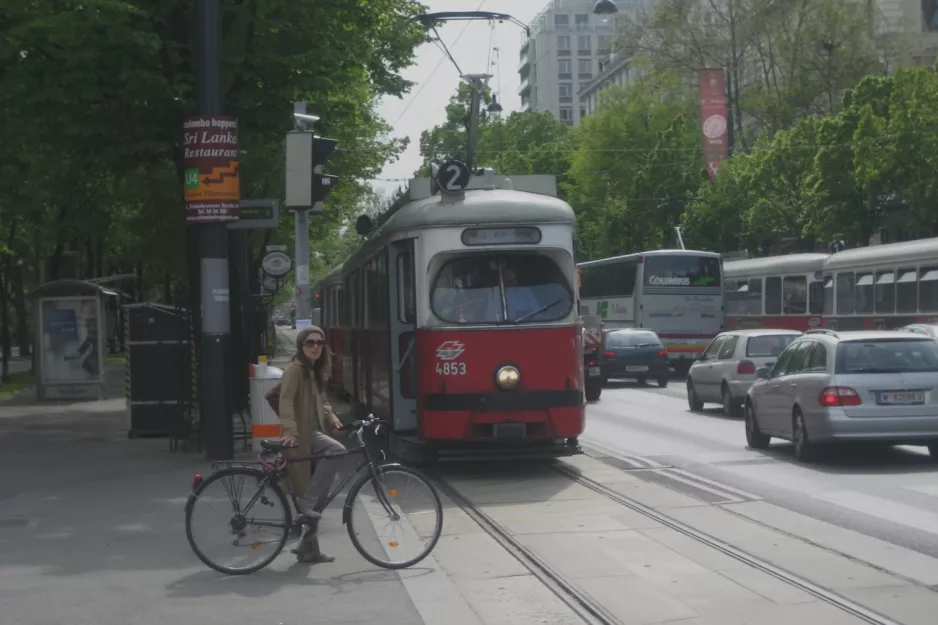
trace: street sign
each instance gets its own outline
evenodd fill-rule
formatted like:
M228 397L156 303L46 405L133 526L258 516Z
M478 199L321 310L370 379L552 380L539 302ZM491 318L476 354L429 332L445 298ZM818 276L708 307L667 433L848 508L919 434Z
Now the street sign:
M270 252L276 251L287 252L289 247L286 245L281 245L277 244L277 245L272 244L265 246L265 251Z
M265 290L272 292L278 291L281 287L282 283L279 279L270 275L264 276L263 285Z
M275 251L265 255L261 263L261 267L267 275L279 278L284 276L289 272L292 267L292 262L290 258L285 252Z
M279 219L279 202L275 199L261 199L257 200L240 200L240 217L238 221L228 225L229 229L274 229L278 227Z

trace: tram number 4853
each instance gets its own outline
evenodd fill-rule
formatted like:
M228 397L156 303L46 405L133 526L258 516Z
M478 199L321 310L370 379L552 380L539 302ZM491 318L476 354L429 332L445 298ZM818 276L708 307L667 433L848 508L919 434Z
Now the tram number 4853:
M436 373L442 375L466 375L466 362L442 362L444 363L436 362Z

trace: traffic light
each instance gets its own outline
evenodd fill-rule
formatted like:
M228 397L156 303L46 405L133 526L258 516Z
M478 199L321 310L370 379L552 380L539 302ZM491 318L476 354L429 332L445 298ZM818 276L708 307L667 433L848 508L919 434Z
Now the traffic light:
M311 131L290 131L286 137L286 206L291 209L310 210L314 213L323 212L320 204L328 195L339 180L338 176L323 173L323 167L338 145L338 140L314 135Z

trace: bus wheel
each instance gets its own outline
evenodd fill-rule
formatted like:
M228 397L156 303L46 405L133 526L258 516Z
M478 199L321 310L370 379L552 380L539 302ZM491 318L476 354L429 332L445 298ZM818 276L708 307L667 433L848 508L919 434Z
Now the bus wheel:
M589 402L594 402L599 400L601 395L602 389L602 384L597 384L593 385L587 383L585 391L586 400Z

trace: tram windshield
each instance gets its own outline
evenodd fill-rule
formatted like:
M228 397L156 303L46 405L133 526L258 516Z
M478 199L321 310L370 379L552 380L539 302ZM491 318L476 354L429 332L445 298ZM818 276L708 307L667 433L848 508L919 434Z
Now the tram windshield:
M539 255L538 254L480 254L455 258L445 263L436 278L431 295L431 303L434 314L444 322L462 324L533 323L555 321L566 317L572 308L574 300L572 291L560 268L548 257Z

